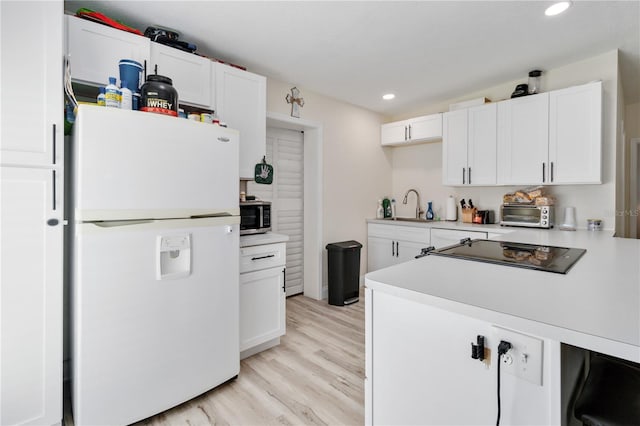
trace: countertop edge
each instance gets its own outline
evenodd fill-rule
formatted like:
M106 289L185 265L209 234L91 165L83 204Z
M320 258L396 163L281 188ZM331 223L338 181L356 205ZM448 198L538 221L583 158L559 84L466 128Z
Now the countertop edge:
M282 234L268 232L266 233L260 234L244 235L240 236L240 240L239 247L242 248L261 245L270 244L280 243L289 241L289 236Z
M640 362L640 346L613 340L541 322L503 313L480 307L388 284L373 280L365 276L365 287L372 290L377 291L447 311L488 322L501 327L508 328L539 337L556 341L622 358L634 362Z

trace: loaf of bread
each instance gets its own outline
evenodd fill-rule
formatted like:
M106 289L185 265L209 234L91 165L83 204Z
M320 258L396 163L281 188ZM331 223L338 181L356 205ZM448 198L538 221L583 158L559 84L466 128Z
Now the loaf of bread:
M538 206L542 206L546 205L550 206L555 204L555 198L551 196L543 196L535 199L535 204Z

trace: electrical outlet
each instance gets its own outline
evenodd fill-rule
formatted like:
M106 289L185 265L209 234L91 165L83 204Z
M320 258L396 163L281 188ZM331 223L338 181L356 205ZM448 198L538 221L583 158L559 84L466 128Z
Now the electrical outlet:
M511 343L512 348L497 361L501 363L501 371L505 373L511 374L542 387L543 350L543 342L541 339L526 335L520 333L494 326L495 343L503 340Z

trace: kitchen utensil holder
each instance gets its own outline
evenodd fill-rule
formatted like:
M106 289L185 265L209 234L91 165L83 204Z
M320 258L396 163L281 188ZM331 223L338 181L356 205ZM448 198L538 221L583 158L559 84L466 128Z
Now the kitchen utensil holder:
M465 223L473 223L473 218L477 211L477 209L475 208L463 208L462 211L462 222Z

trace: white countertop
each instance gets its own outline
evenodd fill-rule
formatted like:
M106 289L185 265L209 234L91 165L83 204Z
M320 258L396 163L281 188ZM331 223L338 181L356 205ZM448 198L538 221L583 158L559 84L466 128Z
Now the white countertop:
M501 228L494 225L477 225L431 222L426 226L453 229L486 230L490 232L503 231L495 239L507 241L584 248L587 252L566 275L443 257L429 256L369 273L365 277L366 286L373 289L389 292L397 295L491 321L498 321L538 335L640 362L640 240L613 238L610 232L542 230L533 230L522 228ZM397 221L396 224L419 225L423 223Z
M289 240L289 236L287 235L268 232L267 233L247 235L240 236L240 248L260 245L276 243L285 242Z
M471 231L506 233L511 232L515 229L519 229L521 228L505 227L501 226L498 224L481 224L465 223L458 221L409 221L389 219L367 219L367 223L376 223L390 225L407 226L431 228L449 229Z

